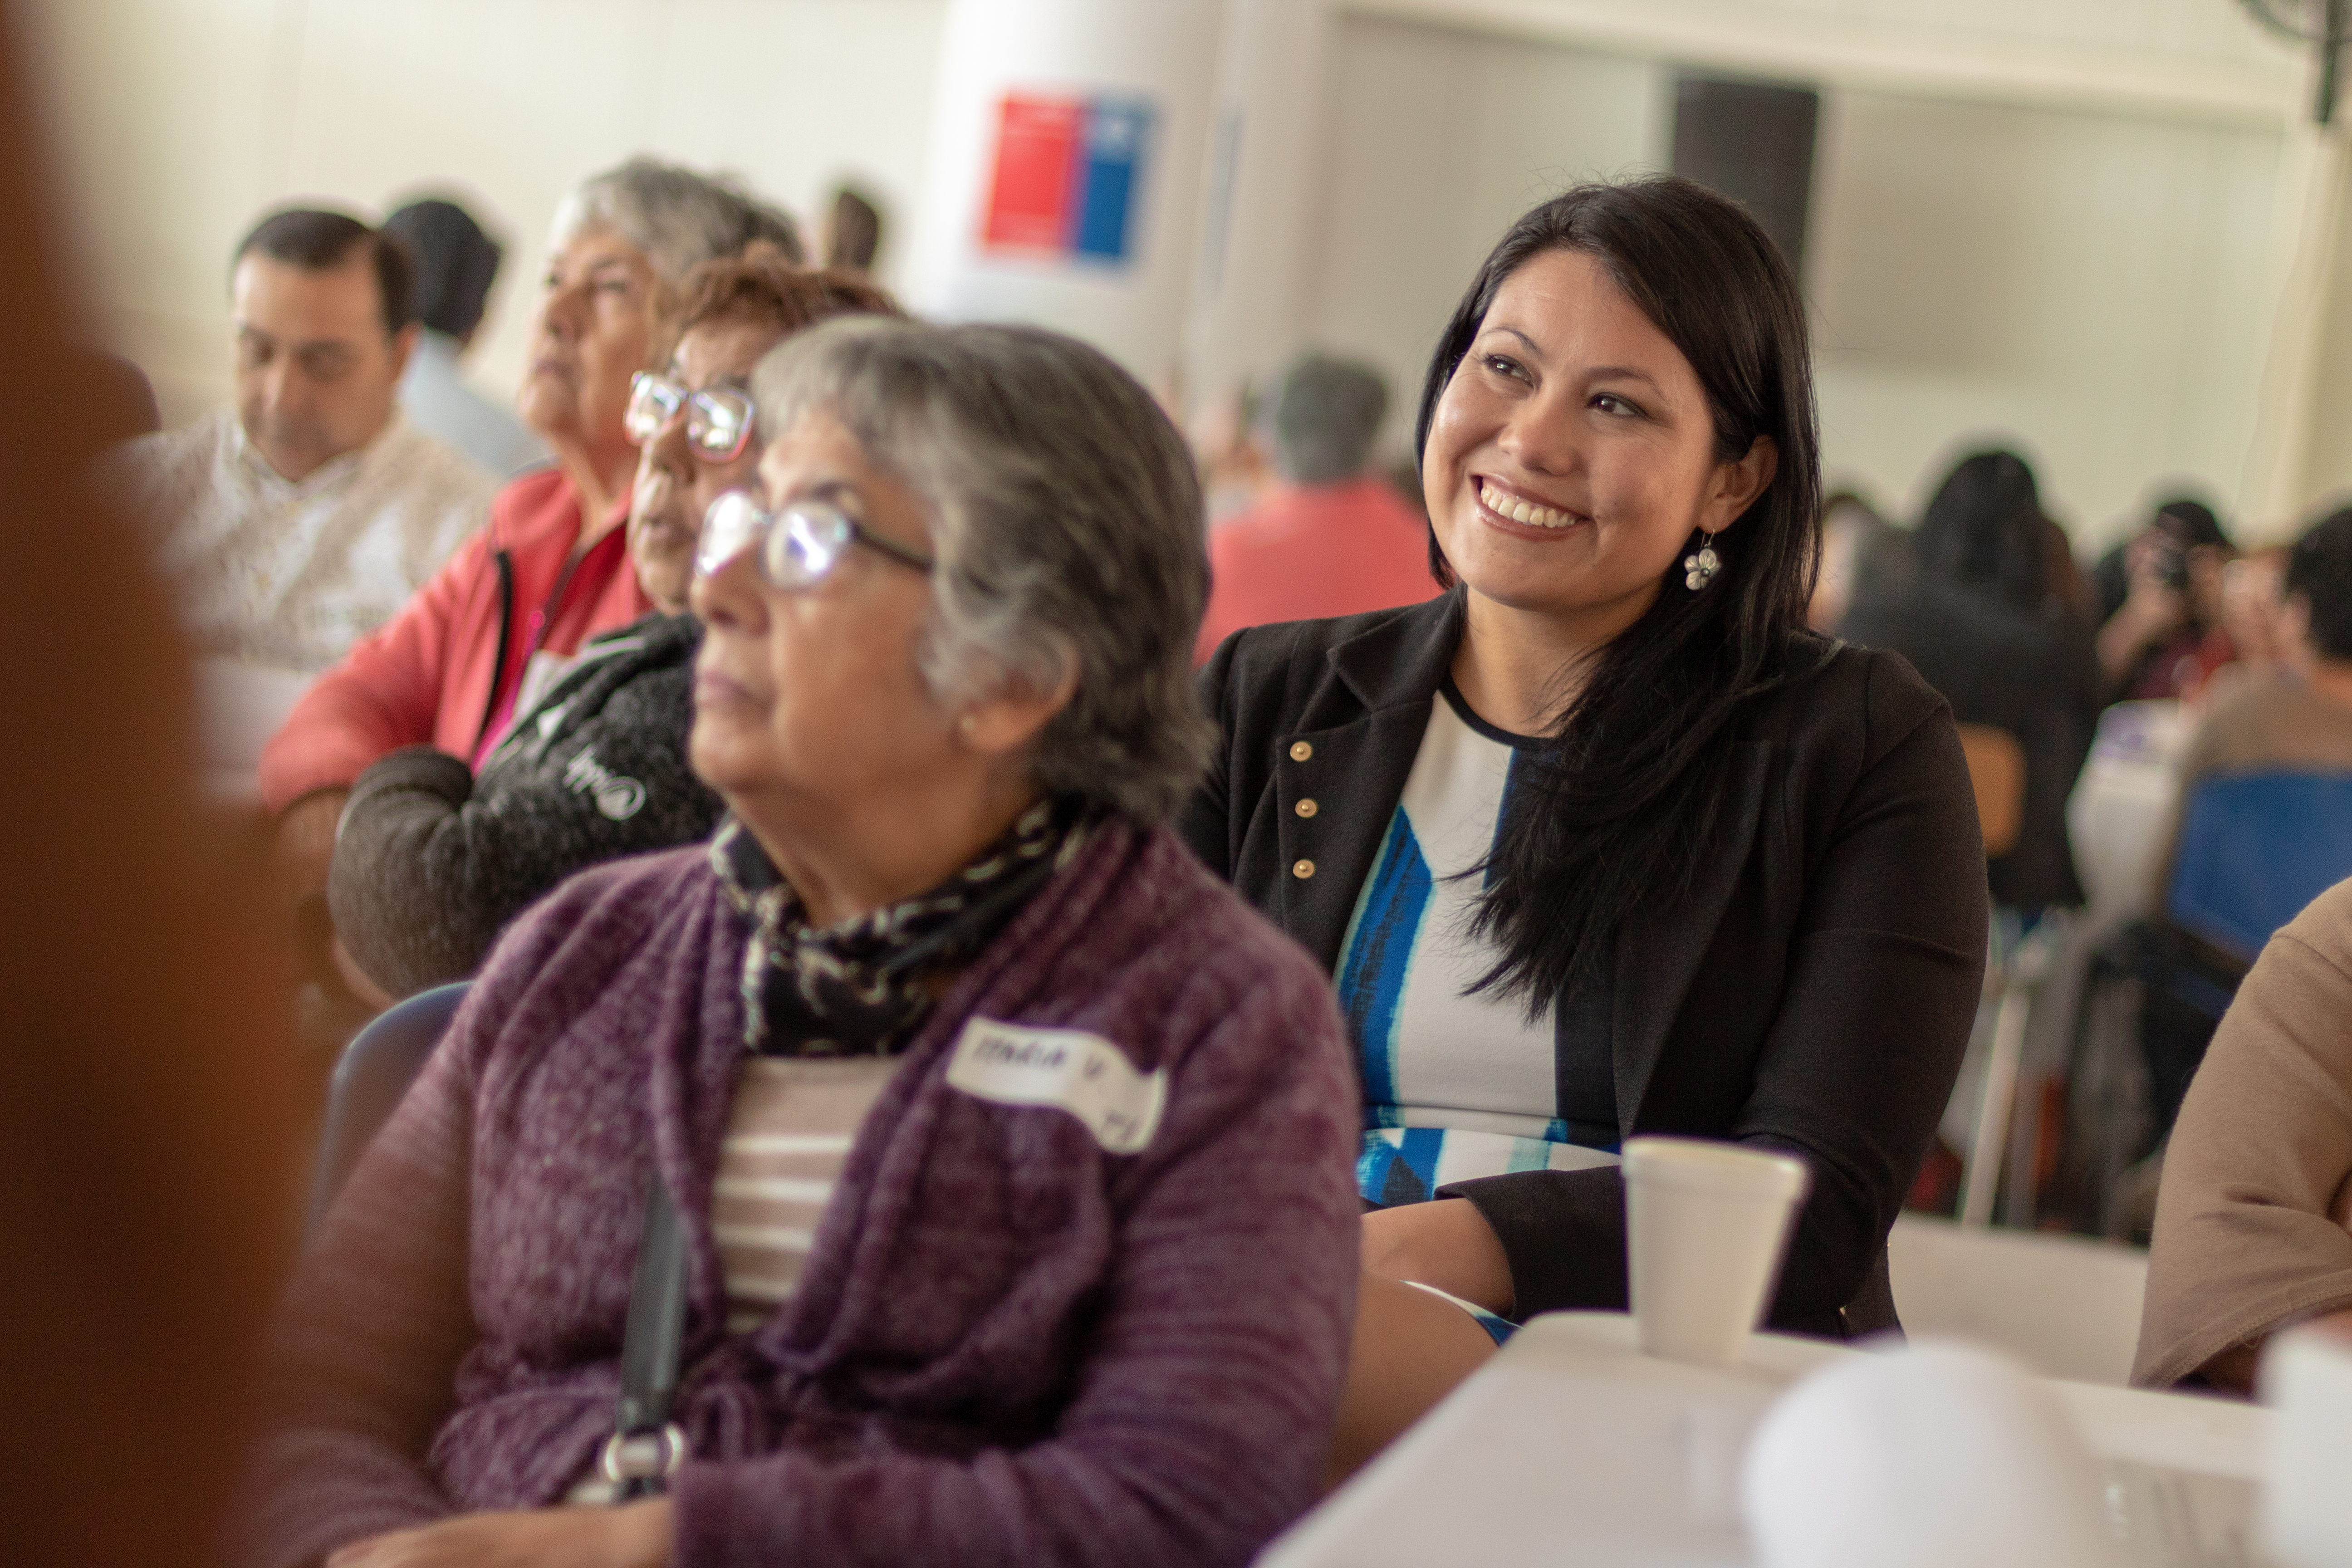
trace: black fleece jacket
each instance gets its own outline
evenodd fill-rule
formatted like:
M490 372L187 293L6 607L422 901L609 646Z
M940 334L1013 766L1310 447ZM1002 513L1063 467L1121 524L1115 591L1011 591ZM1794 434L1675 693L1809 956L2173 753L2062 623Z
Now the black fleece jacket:
M474 973L505 924L571 874L596 862L693 841L711 833L724 807L688 768L685 747L692 719L693 667L701 630L692 616L654 615L587 644L577 665L512 731L475 778L461 760L428 746L404 747L373 764L358 779L340 825L328 891L337 934L361 970L399 996Z

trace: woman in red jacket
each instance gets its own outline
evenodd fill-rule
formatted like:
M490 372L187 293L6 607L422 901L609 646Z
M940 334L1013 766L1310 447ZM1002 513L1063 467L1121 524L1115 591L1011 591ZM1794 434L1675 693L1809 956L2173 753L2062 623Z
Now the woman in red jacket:
M560 205L520 413L556 454L554 466L520 477L496 498L488 528L467 542L401 612L316 682L264 751L258 775L265 805L277 817L278 858L283 889L297 903L323 894L338 817L352 784L367 765L396 747L423 742L478 764L512 719L590 637L631 623L653 607L628 564L622 527L637 453L624 424L632 377L649 360L658 306L695 266L766 238L798 262L802 248L791 219L729 185L642 157L584 181Z

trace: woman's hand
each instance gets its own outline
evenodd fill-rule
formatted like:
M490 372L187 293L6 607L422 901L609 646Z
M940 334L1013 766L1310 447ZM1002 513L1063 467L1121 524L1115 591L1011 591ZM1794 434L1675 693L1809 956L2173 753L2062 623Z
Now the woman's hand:
M1515 1290L1507 1257L1497 1237L1472 1203L1463 1199L1446 1198L1376 1211L1361 1217L1362 1268L1370 1274L1429 1285L1496 1313L1508 1317L1515 1304Z
M474 1514L420 1528L395 1531L351 1543L329 1555L324 1568L666 1568L670 1561L672 1509L668 1499L655 1499L617 1508L578 1507Z

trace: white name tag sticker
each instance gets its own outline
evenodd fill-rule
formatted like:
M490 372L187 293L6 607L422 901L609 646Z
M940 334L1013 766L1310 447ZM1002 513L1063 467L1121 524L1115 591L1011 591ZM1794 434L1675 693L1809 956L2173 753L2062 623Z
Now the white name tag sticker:
M1146 1147L1158 1128L1165 1105L1168 1078L1164 1068L1144 1075L1108 1040L1084 1031L1014 1026L975 1016L962 1028L949 1065L946 1079L953 1087L978 1099L1006 1105L1055 1107L1072 1114L1110 1153L1133 1154Z

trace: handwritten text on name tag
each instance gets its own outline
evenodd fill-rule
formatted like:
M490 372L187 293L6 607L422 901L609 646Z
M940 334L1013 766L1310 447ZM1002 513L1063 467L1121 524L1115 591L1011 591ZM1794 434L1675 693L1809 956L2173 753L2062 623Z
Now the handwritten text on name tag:
M967 1023L958 1040L946 1074L950 1085L968 1094L1000 1104L1056 1107L1073 1115L1110 1153L1133 1154L1146 1147L1160 1121L1167 1093L1167 1071L1139 1072L1113 1043L1084 1031L1019 1026L976 1016Z

